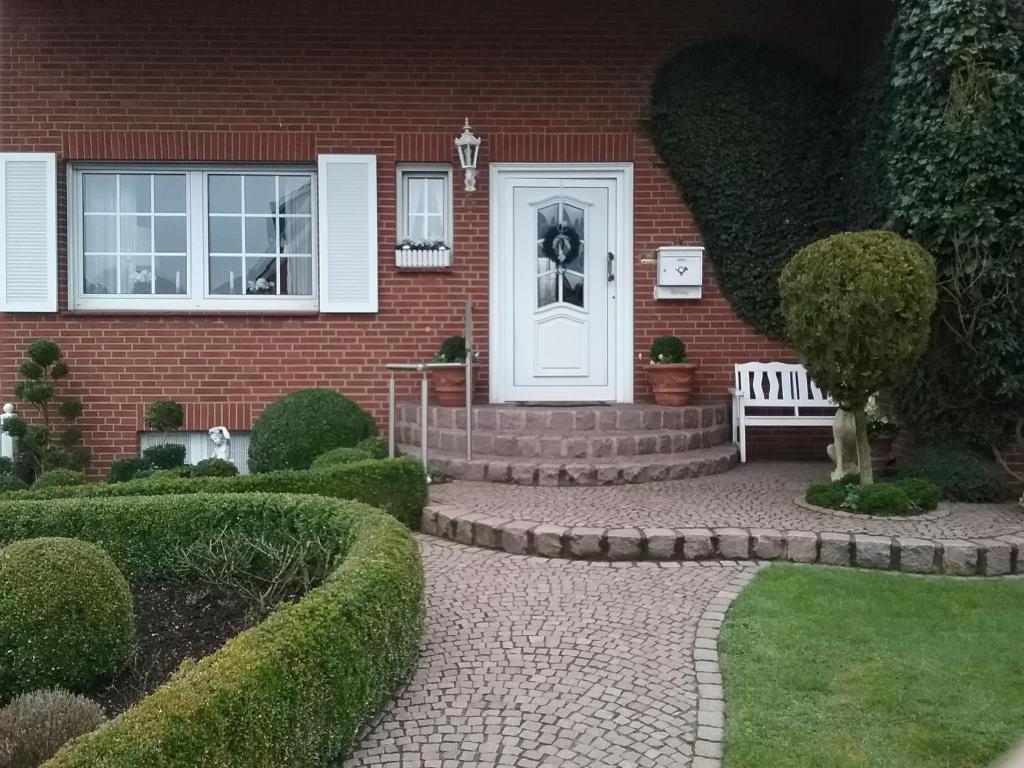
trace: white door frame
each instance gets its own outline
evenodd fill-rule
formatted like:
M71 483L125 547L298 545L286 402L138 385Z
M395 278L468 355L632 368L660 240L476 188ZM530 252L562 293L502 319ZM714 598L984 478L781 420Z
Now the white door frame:
M633 163L491 163L489 171L490 208L489 309L489 395L491 403L501 403L513 400L509 392L513 379L513 354L499 354L499 330L506 324L512 322L513 312L511 286L499 286L498 260L504 251L501 245L505 233L501 232L502 210L513 202L505 194L502 180L512 178L593 179L614 180L617 184L617 210L608 214L617 216L616 241L612 246L615 257L616 307L616 325L617 341L614 360L611 365L615 383L616 402L631 403L634 396L633 363Z

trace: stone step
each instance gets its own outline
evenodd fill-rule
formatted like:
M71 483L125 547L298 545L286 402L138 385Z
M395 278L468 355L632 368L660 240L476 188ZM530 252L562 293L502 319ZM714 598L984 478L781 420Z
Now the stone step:
M504 457L558 459L604 459L616 457L675 454L721 445L730 439L729 425L722 424L713 427L681 430L644 430L624 432L583 431L564 435L548 432L534 434L508 433L486 430L473 433L474 450L479 453ZM428 428L427 444L429 448L455 453L464 452L466 448L466 434L464 429ZM421 445L421 433L418 427L400 425L397 430L398 443L416 446Z
M430 466L453 478L461 480L501 482L524 485L559 486L584 486L617 485L691 478L726 472L738 463L738 449L731 444L672 454L625 457L614 457L606 459L527 459L478 454L470 461L462 454L443 452L432 452L427 456ZM415 455L418 450L415 446L402 446L402 450Z
M506 433L537 434L548 433L566 435L581 432L633 432L645 430L699 429L728 424L728 404L714 403L676 407L665 407L643 403L637 404L570 406L536 406L486 405L474 406L472 410L473 426L477 432L490 431ZM442 429L465 429L466 408L429 405L427 411L427 426ZM419 427L419 404L404 402L397 405L396 422L399 426Z

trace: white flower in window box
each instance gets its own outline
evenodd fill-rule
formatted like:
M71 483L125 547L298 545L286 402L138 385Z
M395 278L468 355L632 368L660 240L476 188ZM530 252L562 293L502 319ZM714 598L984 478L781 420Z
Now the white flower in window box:
M418 241L407 239L400 242L395 248L396 266L400 268L426 269L435 268L451 268L451 249L445 241Z

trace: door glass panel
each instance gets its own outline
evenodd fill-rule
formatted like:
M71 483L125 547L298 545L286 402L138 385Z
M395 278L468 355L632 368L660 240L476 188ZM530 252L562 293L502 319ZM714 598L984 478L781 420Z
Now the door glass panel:
M537 208L537 246L536 259L538 279L538 308L559 302L579 307L584 307L585 281L584 232L585 210L564 200Z
M584 305L584 294L583 290L584 280L583 276L574 273L566 272L562 277L562 301L569 304L582 308Z
M558 276L554 272L538 277L538 307L544 307L557 302L558 298L557 284Z

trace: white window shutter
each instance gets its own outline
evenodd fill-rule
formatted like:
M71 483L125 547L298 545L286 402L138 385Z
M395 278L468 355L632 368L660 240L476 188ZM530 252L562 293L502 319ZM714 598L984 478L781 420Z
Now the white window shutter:
M375 155L319 155L318 160L318 208L320 300L320 311L328 313L373 313L378 311L377 177Z
M55 312L57 308L57 285L56 156L52 153L0 153L0 291L0 312Z

